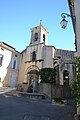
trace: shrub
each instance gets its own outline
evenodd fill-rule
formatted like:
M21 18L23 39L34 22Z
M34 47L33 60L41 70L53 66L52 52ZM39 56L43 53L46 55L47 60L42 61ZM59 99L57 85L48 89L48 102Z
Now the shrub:
M63 98L60 97L56 97L54 98L55 102L63 103Z
M56 70L52 68L43 68L39 71L41 82L42 83L56 83Z

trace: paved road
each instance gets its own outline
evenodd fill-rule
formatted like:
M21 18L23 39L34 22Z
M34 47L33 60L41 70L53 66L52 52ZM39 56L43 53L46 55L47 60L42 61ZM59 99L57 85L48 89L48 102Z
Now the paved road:
M36 100L31 100L21 97L9 95L3 94L5 95L0 95L0 120L73 120L74 108L72 105L67 105L63 106L59 105L54 105L52 104L48 101L44 102Z

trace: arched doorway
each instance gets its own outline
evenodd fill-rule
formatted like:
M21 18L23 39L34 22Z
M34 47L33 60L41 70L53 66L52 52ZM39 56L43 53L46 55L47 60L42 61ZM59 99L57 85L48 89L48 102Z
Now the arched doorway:
M63 77L64 85L69 85L69 71L68 70L64 70L63 73Z
M37 68L33 66L29 68L28 67L27 74L27 78L28 84L28 88L27 92L38 92L38 88L39 76L39 69L35 69Z

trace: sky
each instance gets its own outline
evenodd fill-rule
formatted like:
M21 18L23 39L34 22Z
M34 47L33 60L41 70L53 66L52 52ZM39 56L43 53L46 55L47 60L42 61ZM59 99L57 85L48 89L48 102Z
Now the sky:
M61 49L74 51L75 49L75 41L73 28L71 19L70 17L66 17L68 24L66 28L64 29L61 28L60 23L62 19L61 17L61 13L65 13L70 14L70 13L67 0L0 0L0 41L4 42L13 47L18 51L20 52L24 50L30 43L31 31L30 29L34 27L39 25L40 24L40 20L42 20L42 25L47 29L49 33L48 40L48 45L51 45L58 49Z

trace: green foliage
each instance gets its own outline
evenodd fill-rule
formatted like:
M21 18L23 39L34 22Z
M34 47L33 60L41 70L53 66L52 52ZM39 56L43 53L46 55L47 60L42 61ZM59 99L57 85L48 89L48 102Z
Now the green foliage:
M41 82L42 83L56 83L56 70L52 68L43 68L39 71Z
M77 103L80 104L80 57L77 57L76 60L76 73L75 77L76 79L72 85L71 84L71 89L73 92Z
M78 79L75 81L74 82L71 86L72 91L74 92L74 97L75 95L76 102L80 104L80 79Z
M60 97L56 97L54 98L55 102L64 103L63 100L64 99Z

